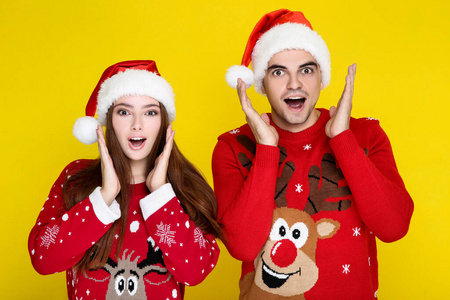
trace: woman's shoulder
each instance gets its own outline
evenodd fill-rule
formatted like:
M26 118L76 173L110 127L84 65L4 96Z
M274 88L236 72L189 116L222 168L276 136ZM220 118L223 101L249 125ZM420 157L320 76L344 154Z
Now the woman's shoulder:
M73 174L94 164L97 160L93 159L79 159L71 162L67 165L66 166L62 172L62 174Z

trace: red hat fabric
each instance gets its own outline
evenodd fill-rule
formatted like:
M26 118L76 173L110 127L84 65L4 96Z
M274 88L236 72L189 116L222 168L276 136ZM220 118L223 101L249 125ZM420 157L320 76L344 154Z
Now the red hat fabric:
M291 49L300 49L309 52L317 61L320 66L322 74L322 81L324 87L328 85L330 80L330 57L328 49L325 42L313 29L311 23L307 20L302 12L285 9L281 9L269 13L263 16L253 29L248 40L240 66L232 66L227 70L226 80L229 85L234 88L236 87L238 78L242 78L248 87L255 83L255 89L261 94L262 80L265 75L267 64L273 55L284 50ZM247 67L252 63L253 72Z
M86 144L91 144L97 142L96 129L99 124L106 125L106 115L110 106L119 98L132 95L148 96L153 98L163 104L167 111L171 123L175 117L175 102L173 90L169 84L160 74L157 69L155 61L149 60L131 60L117 63L107 68L103 73L93 92L90 97L85 110L86 116L78 119L75 123L73 130L73 134L77 139ZM96 112L98 120L94 117Z

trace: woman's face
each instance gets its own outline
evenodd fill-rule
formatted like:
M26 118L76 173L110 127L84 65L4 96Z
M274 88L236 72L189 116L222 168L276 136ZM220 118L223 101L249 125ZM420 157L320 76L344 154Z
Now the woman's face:
M114 104L112 116L112 124L121 148L125 155L130 161L130 163L146 163L151 151L161 126L161 116L160 103L156 100L147 96L126 96L118 99Z

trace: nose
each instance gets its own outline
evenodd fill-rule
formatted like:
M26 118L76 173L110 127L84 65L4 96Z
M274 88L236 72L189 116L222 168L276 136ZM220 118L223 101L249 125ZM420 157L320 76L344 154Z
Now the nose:
M295 90L300 88L302 87L302 83L300 79L297 75L293 75L288 78L287 88L290 89Z
M288 239L284 239L277 242L273 247L270 253L271 258L274 264L275 263L277 266L282 267L286 267L292 264L295 260L297 256L297 249L294 243Z
M132 131L137 131L142 130L142 125L141 118L139 117L135 117L133 120L133 122L131 128Z

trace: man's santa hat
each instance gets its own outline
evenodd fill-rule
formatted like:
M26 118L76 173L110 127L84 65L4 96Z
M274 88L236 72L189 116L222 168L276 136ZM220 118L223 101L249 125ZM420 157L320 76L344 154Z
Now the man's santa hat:
M247 88L255 83L255 87L256 91L262 94L262 82L269 62L273 55L284 50L296 49L300 50L304 50L310 53L320 66L322 82L324 87L328 86L330 79L330 54L325 42L318 33L313 30L310 23L301 12L286 10L288 9L282 9L264 15L252 31L248 40L241 64L230 67L227 71L226 80L230 87L236 88L237 84L237 79L240 78L246 83ZM253 72L248 67L251 61Z
M175 102L173 90L169 83L161 76L157 69L155 61L149 60L135 60L120 62L109 67L105 70L90 97L85 110L86 116L76 120L73 129L74 136L80 141L85 144L94 144L97 140L96 129L98 125L106 125L106 115L111 105L120 98L126 96L148 96L162 103L168 112L169 123L175 119ZM94 117L97 112L97 118Z

